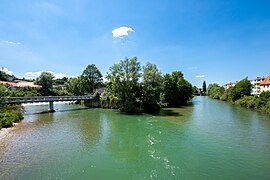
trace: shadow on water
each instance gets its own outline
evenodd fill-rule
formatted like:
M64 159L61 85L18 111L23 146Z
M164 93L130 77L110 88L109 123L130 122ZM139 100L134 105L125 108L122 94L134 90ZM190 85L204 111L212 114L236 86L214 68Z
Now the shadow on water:
M118 115L122 115L135 116L141 116L146 114L144 113L139 112L135 113L130 113L121 111L117 111L116 109L116 111Z
M61 113L65 112L80 111L81 110L92 109L87 107L85 108L81 108L69 109L65 109L57 110L54 112L52 113ZM51 113L53 112L49 112L47 109L46 111L36 112L31 112L25 113L25 115L29 115L44 114Z
M187 106L196 106L200 104L202 102L199 100L194 100L189 102L188 101Z
M72 109L68 109L56 110L55 114L56 113L57 113L60 112L58 113L67 112L77 111L90 109L92 108L85 107L83 108L78 108Z
M160 112L156 113L133 113L119 112L121 111L117 112L118 115L131 116L143 116L147 115L160 116L183 116L182 114L172 109L161 109ZM182 108L181 106L179 109Z
M180 113L175 111L176 110L168 109L163 109L159 112L161 113L156 114L156 116L182 116L184 115Z

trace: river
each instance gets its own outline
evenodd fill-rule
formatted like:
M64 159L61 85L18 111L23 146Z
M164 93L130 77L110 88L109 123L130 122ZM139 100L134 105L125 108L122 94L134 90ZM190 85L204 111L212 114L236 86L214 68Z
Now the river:
M210 99L206 97L195 97L191 106L176 109L165 109L158 115L128 115L114 110L102 109L89 109L80 105L70 104L55 104L56 112L51 114L36 114L45 109L49 105L37 106L26 106L25 119L11 130L8 135L0 140L0 179L128 179L270 179L270 116L262 113L231 105L225 102Z

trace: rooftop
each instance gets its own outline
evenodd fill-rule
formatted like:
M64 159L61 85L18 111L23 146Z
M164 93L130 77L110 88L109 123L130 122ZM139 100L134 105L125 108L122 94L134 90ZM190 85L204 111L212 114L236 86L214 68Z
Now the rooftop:
M29 87L37 88L41 88L41 87L40 85L36 85L32 82L21 81L17 82L0 81L0 83L5 84L7 84L16 88Z
M264 79L260 84L261 85L270 85L270 75Z

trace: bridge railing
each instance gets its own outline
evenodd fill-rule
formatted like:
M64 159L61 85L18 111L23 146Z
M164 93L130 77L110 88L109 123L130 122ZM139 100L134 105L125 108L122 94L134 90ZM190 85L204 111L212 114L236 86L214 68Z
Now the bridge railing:
M35 96L33 97L12 97L0 98L0 101L8 104L9 103L25 103L42 102L46 102L63 101L69 101L84 100L88 100L93 99L93 96Z

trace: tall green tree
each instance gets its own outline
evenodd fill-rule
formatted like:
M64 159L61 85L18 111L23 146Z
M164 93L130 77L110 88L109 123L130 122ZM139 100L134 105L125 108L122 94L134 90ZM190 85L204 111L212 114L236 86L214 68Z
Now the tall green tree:
M53 82L54 76L49 72L42 72L40 76L36 79L36 84L40 85L42 86L40 90L41 95L47 96L45 95L50 95L51 91L50 90L53 86Z
M240 81L232 88L231 93L231 97L232 101L235 101L241 98L246 95L246 96L250 96L251 94L251 90L252 86L250 82L246 77L245 79L244 79Z
M138 62L136 57L130 58L132 59L125 58L125 60L121 60L119 64L115 64L110 68L110 72L106 77L108 81L107 85L107 89L109 96L113 97L118 100L118 105L119 103L120 110L127 112L133 113L138 111L142 101L141 96L141 87L139 83L139 80L142 74L141 73L141 67L139 62Z
M83 95L87 94L87 81L85 77L80 76L78 77L69 79L65 84L65 87L68 92L73 95Z
M163 103L161 98L162 94L162 77L160 69L159 71L155 64L147 63L143 68L143 77L142 86L143 92L142 103L143 109L147 112L149 112L154 113L159 111Z
M206 94L207 86L206 87L206 83L207 82L203 81L202 89L204 94Z
M103 77L101 73L97 67L96 68L95 64L92 64L88 65L85 69L82 74L82 76L86 77L88 84L88 89L89 93L93 93L94 89L95 89L101 86L102 84L102 77Z

